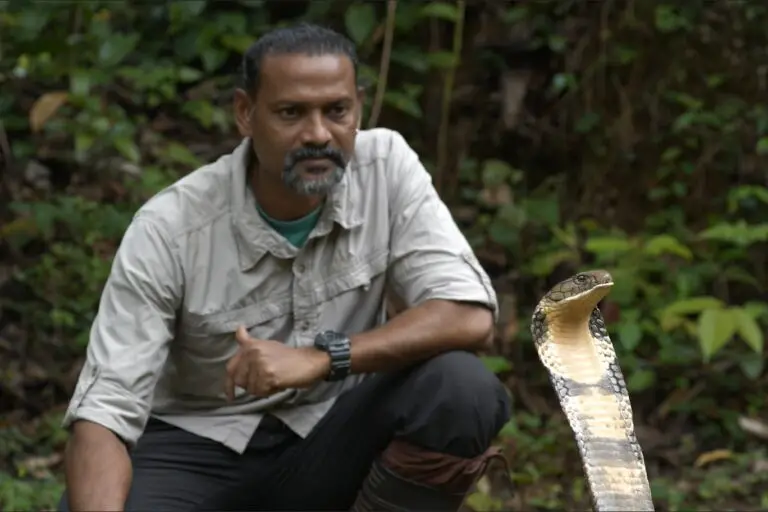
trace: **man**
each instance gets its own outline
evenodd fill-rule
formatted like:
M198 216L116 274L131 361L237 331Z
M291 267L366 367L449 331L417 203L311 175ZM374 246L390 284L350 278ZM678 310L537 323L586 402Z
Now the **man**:
M244 86L235 93L234 112L243 141L232 153L189 174L148 201L136 214L117 252L93 327L86 361L64 420L72 430L66 453L66 489L61 510L455 510L491 455L490 442L510 416L505 389L472 353L490 338L497 304L490 282L436 192L418 157L399 134L385 129L358 132L362 108L354 45L335 32L308 24L273 31L256 42L244 56ZM384 324L384 290L400 296L406 309Z

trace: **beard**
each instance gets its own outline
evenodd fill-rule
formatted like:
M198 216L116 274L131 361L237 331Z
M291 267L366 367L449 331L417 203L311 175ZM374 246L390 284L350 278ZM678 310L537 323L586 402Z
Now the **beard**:
M301 195L327 195L342 180L346 170L347 162L340 150L328 147L316 147L306 146L290 152L286 156L282 177L285 184L292 190ZM316 167L311 165L302 169L300 163L313 159L325 159L329 162L320 164Z

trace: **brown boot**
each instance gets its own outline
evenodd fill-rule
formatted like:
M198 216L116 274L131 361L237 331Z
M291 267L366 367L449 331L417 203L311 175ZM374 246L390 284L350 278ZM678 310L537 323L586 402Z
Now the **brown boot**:
M499 448L491 447L484 454L472 459L467 459L429 451L401 441L393 441L381 456L373 464L350 511L355 512L457 511L461 506L469 489L483 474L490 460L496 456L504 460Z

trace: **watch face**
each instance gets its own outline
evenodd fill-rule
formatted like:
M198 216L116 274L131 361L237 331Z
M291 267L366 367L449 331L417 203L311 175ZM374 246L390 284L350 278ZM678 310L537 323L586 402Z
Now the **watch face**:
M331 344L344 338L344 336L340 334L333 331L324 331L317 335L315 344L322 347L327 347Z

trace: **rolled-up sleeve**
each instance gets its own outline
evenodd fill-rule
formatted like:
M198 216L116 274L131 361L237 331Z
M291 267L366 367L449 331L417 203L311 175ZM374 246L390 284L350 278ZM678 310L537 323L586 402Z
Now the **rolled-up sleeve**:
M472 302L483 304L493 311L494 319L498 318L497 298L489 278L479 263L471 247L455 222L449 210L436 192L430 176L417 155L400 134L393 132L387 171L390 196L390 214L391 238L389 271L393 291L410 307L432 299L439 299Z
M175 312L181 301L181 271L175 251L161 228L152 221L136 216L126 231L113 261L111 271L102 293L98 311L91 329L86 358L68 408L63 419L63 426L67 427L77 420L88 420L108 428L130 446L134 446L145 427L155 386L167 357L175 323Z

